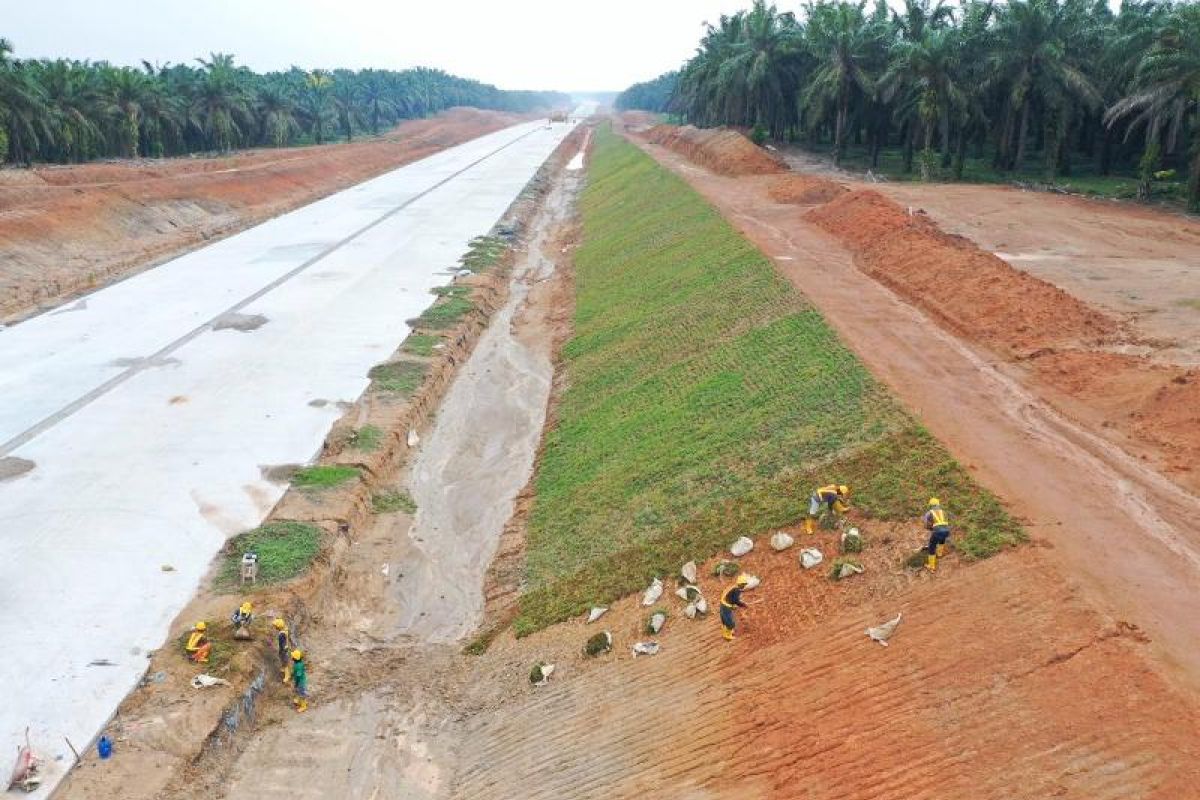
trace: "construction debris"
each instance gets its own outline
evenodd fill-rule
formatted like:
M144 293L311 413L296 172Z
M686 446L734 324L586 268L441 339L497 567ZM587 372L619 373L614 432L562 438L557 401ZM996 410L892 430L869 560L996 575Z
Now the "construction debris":
M529 679L531 684L536 687L545 686L548 682L555 668L555 664L546 664L542 661L535 664L530 673Z
M410 429L408 432L406 441L408 448L414 448L419 444L420 438L415 429Z
M658 611L651 615L647 625L647 630L651 633L656 635L660 633L665 624L667 617L666 612Z
M883 646L888 646L888 640L898 626L901 620L902 614L898 613L896 617L886 622L879 626L867 628L865 632L870 638Z
M745 536L741 536L730 546L730 553L736 557L741 557L746 555L753 549L754 545L753 541L749 538Z
M219 678L206 674L198 674L191 681L192 688L207 688L220 685L226 686L230 685L227 680Z
M804 548L800 553L800 564L805 569L810 569L822 563L823 561L823 555L817 548Z
M776 551L782 551L791 547L794 543L794 537L783 531L779 531L772 535L770 542L771 547Z
M680 571L681 576L690 584L694 584L697 583L697 566L695 561L690 561L683 565Z
M597 606L592 608L589 613L587 620L587 624L593 623L601 617L608 609L608 607L601 607Z
M751 590L757 588L761 583L761 578L754 575L746 575L747 581L743 588L746 590Z
M26 792L32 792L39 788L42 782L41 769L43 761L32 749L29 738L28 727L25 732L26 744L18 747L17 758L6 790L20 789Z
M649 641L636 643L632 648L633 655L635 658L639 655L653 655L659 653L660 647L659 642Z
M664 588L662 580L656 577L651 584L645 591L643 595L642 602L642 606L652 606L663 595Z

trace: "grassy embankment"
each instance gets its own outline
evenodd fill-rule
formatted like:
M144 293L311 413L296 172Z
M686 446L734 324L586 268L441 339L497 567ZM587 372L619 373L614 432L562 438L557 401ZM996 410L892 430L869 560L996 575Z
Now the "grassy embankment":
M521 635L584 611L590 605L642 589L654 574L672 574L687 559L709 557L742 534L755 535L801 517L813 485L834 480L852 485L855 507L875 519L917 518L931 492L944 497L958 524L957 547L969 558L985 557L1023 538L1019 527L943 448L891 399L800 294L776 274L770 263L682 181L606 129L598 131L582 203L583 243L576 253L577 300L574 335L563 348L567 384L538 469L527 541L527 585L516 626Z

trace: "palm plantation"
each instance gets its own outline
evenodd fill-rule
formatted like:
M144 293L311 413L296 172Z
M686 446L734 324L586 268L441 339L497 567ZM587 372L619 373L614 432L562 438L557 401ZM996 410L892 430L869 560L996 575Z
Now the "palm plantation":
M232 54L214 53L191 64L157 65L145 63L139 68L61 59L22 60L14 57L12 43L0 38L0 162L78 162L101 157L157 157L198 152L223 152L242 147L321 143L334 138L348 139L365 132L378 133L403 119L418 118L458 105L517 112L565 105L569 98L559 93L508 91L431 69L387 70L299 70L259 74L237 64Z
M844 159L849 147L865 147L869 165L878 166L881 149L899 149L905 169L929 180L939 174L961 178L968 152L1005 174L1034 172L1050 182L1086 163L1101 177L1116 168L1157 176L1186 173L1188 205L1200 211L1200 6L1195 2L1128 0L1114 11L1105 0L965 0L952 5L942 0L909 0L894 10L884 1L815 0L792 12L760 0L708 27L693 57L678 71L630 88L617 99L618 107L673 113L696 125L760 126L776 137L829 148L836 164Z

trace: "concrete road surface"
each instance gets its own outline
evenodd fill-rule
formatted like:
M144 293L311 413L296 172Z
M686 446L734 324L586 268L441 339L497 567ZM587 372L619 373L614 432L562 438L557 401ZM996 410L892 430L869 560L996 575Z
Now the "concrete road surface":
M445 283L471 238L486 233L573 126L540 122L517 125L429 157L209 246L0 332L0 686L0 758L12 757L27 725L36 747L52 759L55 772L71 763L63 735L79 746L90 742L147 666L146 652L162 646L169 624L193 595L205 570L227 537L258 524L286 488L263 478L263 466L310 462L338 413L336 400L352 401L366 388L368 368L386 358L410 331L404 322L432 303L431 288Z

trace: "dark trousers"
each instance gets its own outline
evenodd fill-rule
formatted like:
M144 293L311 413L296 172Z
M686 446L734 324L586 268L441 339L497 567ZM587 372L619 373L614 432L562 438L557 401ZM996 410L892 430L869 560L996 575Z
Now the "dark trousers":
M937 546L941 544L945 544L949 537L950 533L950 528L934 528L931 532L927 549L928 555L936 555Z

